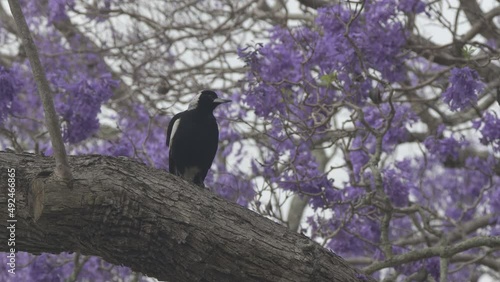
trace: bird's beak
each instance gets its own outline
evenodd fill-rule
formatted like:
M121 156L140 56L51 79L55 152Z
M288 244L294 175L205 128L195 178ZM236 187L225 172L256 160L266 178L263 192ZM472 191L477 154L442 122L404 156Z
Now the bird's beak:
M212 101L217 104L221 104L231 102L231 100L227 99L225 99L217 98Z

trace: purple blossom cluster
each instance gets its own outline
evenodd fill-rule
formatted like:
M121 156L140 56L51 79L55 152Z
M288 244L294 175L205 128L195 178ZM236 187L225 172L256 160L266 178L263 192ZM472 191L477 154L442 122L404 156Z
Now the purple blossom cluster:
M473 122L473 127L477 130L479 130L482 136L479 141L484 145L492 145L494 152L500 152L500 120L495 112L490 111L485 113L482 118Z
M317 163L307 146L300 146L300 145L290 150L290 158L289 163L285 163L285 169L278 175L275 174L274 181L281 189L292 191L313 196L311 200L311 205L315 208L326 206L329 202L337 200L338 195L333 187L333 180L319 170Z
M268 180L269 184L289 191L312 196L311 203L314 208L318 208L326 206L331 201L336 201L338 193L333 189L333 179L326 174L321 172L308 144L309 143L294 143L292 140L284 138L284 133L274 132L282 140L273 144L274 148L267 148L269 157L261 164L254 162L252 164L254 173L261 175ZM277 174L278 167L282 168ZM281 126L276 122L277 127Z
M353 214L353 220L346 225L339 229L339 233L335 236L336 240L330 240L327 246L339 254L346 257L369 255L373 254L377 250L380 236L380 223L373 217L365 215ZM330 231L332 230L336 230L339 226L340 221L329 221L330 225L321 224L321 226L328 226ZM358 236L360 236L364 239L360 241Z
M5 99L0 104L6 105L0 113L0 125L3 129L16 135L16 143L25 144L32 148L36 146L48 144L48 142L38 141L33 140L33 136L45 131L43 121L43 115L41 102L39 98L35 84L31 77L26 77L24 65L14 64L9 70L11 82L5 84L3 89L8 91L2 92L2 99ZM0 141L1 148L12 147L12 143L2 138ZM15 92L11 92L13 86L12 81L15 86Z
M491 214L500 214L500 177L494 168L499 167L500 160L492 156L488 156L486 159L477 157L469 157L465 162L471 176L471 181L468 181L464 194L469 193L465 196L480 196L482 192L486 195L483 197L489 201L489 206ZM500 221L499 221L496 228L500 231ZM492 235L494 235L495 230L491 230ZM468 203L471 203L470 198ZM500 219L498 216L496 220Z
M69 19L67 15L67 9L69 8L73 8L75 4L75 0L48 0L47 6L48 14L48 22L49 24L53 22Z
M75 281L129 281L132 272L129 268L121 266L115 266L105 261L98 257L81 256L76 253L47 254L45 253L37 256L22 252L16 253L16 260L17 266L15 275L10 274L7 270L7 261L5 255L0 259L1 263L0 268L0 281L62 281L66 278L73 276ZM147 276L139 275L137 281L148 281Z
M52 23L55 23L69 19L68 10L73 9L75 5L75 0L48 0L43 2L37 1L24 0L20 0L21 5L27 21L30 26L30 29L35 28L42 24L48 28Z
M4 121L8 115L17 112L20 108L19 101L17 97L22 85L20 80L19 75L15 69L7 69L0 65L0 126L2 126Z
M243 206L248 206L250 202L254 199L255 193L252 182L245 179L240 176L244 173L237 175L235 173L224 171L220 167L217 171L217 175L214 179L213 174L206 182L221 196L228 200L236 203Z
M167 169L168 159L168 153L165 149L165 143L166 133L165 128L169 121L167 117L150 112L145 106L136 104L127 109L110 116L106 116L107 119L115 121L117 125L108 129L116 132L111 137L101 140L88 141L83 144L78 144L73 150L74 154L98 154L114 156L123 156L135 159L148 165L158 168Z
M499 161L492 157L485 158L473 157L468 157L465 161L465 167L449 168L444 166L442 162L438 159L434 160L428 159L419 161L425 166L421 166L422 172L426 176L418 180L422 183L411 190L411 194L418 203L434 210L444 210L446 217L446 221L452 222L470 220L483 214L482 209L478 208L479 204L483 205L488 205L489 195L494 192L500 187L498 184L499 177L495 175L494 168Z
M332 104L344 101L358 105L364 105L363 110L365 121L371 128L367 129L361 121L354 121L358 130L350 155L355 177L360 174L360 169L369 159L369 155L375 151L375 137L370 131L373 127L377 130L387 127L388 131L383 138L383 149L388 152L392 151L396 145L408 138L408 127L418 119L406 104L398 104L393 108L387 103L383 103L377 107L366 104L367 98L376 83L362 74L369 69L377 70L382 78L390 82L397 82L404 79L404 61L403 48L406 42L406 36L403 26L397 19L396 1L385 0L368 3L362 15L363 21L353 21L353 11L345 9L342 5L319 9L315 28L303 27L288 29L277 27L271 30L269 43L237 50L240 56L250 68L248 79L251 85L240 98L242 102L252 107L257 115L267 119L270 125L266 133L272 141L266 148L268 152L262 168L258 170L271 184L286 190L312 195L311 204L317 208L339 200L339 194L333 187L333 179L327 174L321 171L311 152L314 146L314 141L324 137L323 131L329 129L329 121L334 110ZM359 59L363 53L363 62ZM282 167L277 175L278 167Z
M41 60L45 68L46 74L55 98L55 106L62 122L64 140L69 143L78 143L93 135L99 128L98 114L100 113L101 106L111 98L118 84L117 80L112 78L106 65L98 55L90 53L71 53L72 48L84 48L78 35L63 41L59 32L52 27L42 28L38 26L32 26L33 30L45 35L35 38L37 46L40 50ZM5 120L4 128L12 132L16 132L18 142L32 148L37 147L46 154L52 154L48 138L33 138L38 134L45 131L44 117L37 87L32 77L29 63L26 59L21 62L14 62L8 72L2 67L2 75L6 80L2 81L2 95L5 99L0 102L0 106L4 107L0 115L0 122ZM30 4L25 8L30 9ZM9 115L7 121L5 115ZM35 16L30 18L40 18Z
M399 10L406 13L414 13L416 14L424 12L426 7L425 3L421 0L399 0L398 6L398 10Z
M242 164L247 160L251 158L251 153L248 151L240 132L235 129L233 120L243 119L246 113L241 110L240 106L233 102L225 108L219 108L214 111L220 128L219 138L222 144L219 145L218 154L205 181L206 185L212 190L226 199L244 206L248 206L254 200L255 194L255 182L251 180L253 176L250 170L243 169L242 166L235 166L231 163ZM232 101L238 101L240 97L238 92L231 96ZM231 162L227 160L234 158ZM225 94L220 93L221 97Z
M379 246L380 242L382 214L374 207L353 208L370 197L376 186L371 163L378 155L377 165L381 173L383 192L393 208L403 209L415 203L436 214L417 213L414 218L397 215L390 220L389 238L392 242L414 235L415 226L424 225L430 217L443 225L436 230L448 230L458 222L469 221L484 214L484 210L498 212L500 205L498 198L498 177L491 169L499 161L494 158L464 157L460 152L474 145L471 139L458 133L449 134L444 125L439 126L437 134L427 136L422 143L426 149L401 161L386 162L404 142L415 143L409 129L420 120L406 101L392 98L387 84L400 86L401 82L411 79L411 85L419 85L419 76L405 68L409 64L421 65L423 58L410 59L404 51L407 35L401 22L397 17L399 12L420 13L425 11L425 2L416 0L400 1L365 1L366 6L359 15L341 5L320 9L314 27L299 27L288 29L277 27L271 30L270 42L238 50L240 56L250 69L247 78L250 86L241 94L240 101L254 109L256 115L266 121L265 137L270 141L259 144L264 160L253 163L253 173L262 176L271 186L310 196L310 204L318 213L307 220L314 238L334 237L326 245L344 257L375 256L382 261L385 255ZM344 154L350 172L348 181L337 184L325 168L320 168L311 151L327 137L339 104L348 111L355 129ZM453 112L474 106L484 86L477 72L467 67L453 69L449 79L450 85L441 96ZM399 267L397 271L406 277L423 270L436 279L439 275L439 258L434 257L412 261ZM473 125L483 135L480 142L498 147L498 118L489 112ZM394 246L397 255L428 246L416 244L404 247ZM455 272L449 277L459 277L471 269ZM365 74L377 72L378 81ZM380 92L378 99L373 99L374 88ZM498 228L482 230L493 234ZM465 166L456 165L465 160Z
M70 144L80 142L79 147L70 153L87 152L99 152L98 144L88 140L99 128L98 116L101 106L109 100L117 86L117 81L112 78L100 55L87 52L75 52L73 51L92 47L84 45L78 35L65 37L50 24L68 19L67 10L74 5L74 1L50 0L45 2L21 0L21 4L34 38L54 96L56 109L61 118L65 141ZM2 135L0 139L0 149L21 146L22 149L50 155L52 151L44 123L43 108L40 101L37 87L33 80L29 63L25 57L20 56L21 60L15 61L8 68L0 65L0 124ZM76 268L73 254L50 255L44 254L37 256L19 252L16 257L17 264L15 281L60 281L69 277L76 270L81 271L75 276L75 280L98 281L110 281L118 277L124 280L132 275L130 268L114 266L97 257L86 257L81 259L82 269ZM12 275L5 270L7 265L3 259L0 268L0 281L12 281ZM0 44L12 44L6 36L7 32L0 26ZM81 144L84 140L90 141L86 144Z
M455 160L458 158L459 150L467 145L467 141L462 137L460 141L452 137L445 138L447 137L438 138L435 136L430 136L425 139L423 143L432 155L436 156L439 160L444 161L449 160L447 159Z
M312 235L313 240L317 237L322 238L316 234L326 236L335 233L336 240L330 240L327 247L333 250L338 254L345 257L364 255L371 255L378 250L377 244L379 243L380 229L379 223L374 216L366 216L374 211L371 209L366 209L364 214L353 214L344 209L342 213L336 214L333 217L344 218L353 217L354 221L345 223L345 225L341 225L342 221L337 220L334 218L326 218L317 214L306 218L307 224L317 232ZM365 240L359 240L357 237L359 233Z
M409 202L409 198L410 190L414 189L414 185L412 181L404 178L405 171L397 169L386 169L384 172L384 188L386 193L394 206L401 207L407 206Z
M399 104L393 108L387 103L376 106L367 106L362 109L364 118L355 122L356 127L358 131L358 135L353 140L349 154L349 158L352 164L355 181L359 180L359 176L366 171L361 171L361 168L366 165L370 158L370 154L374 154L376 149L376 138L370 130L381 131L386 131L382 138L382 151L386 153L392 153L397 145L408 140L409 136L408 128L412 126L418 119L415 113L411 110L409 106L405 104Z
M383 130L387 127L387 130L383 137L382 144L384 152L389 152L393 150L395 145L399 144L407 140L409 136L408 128L412 126L418 119L417 115L413 112L408 104L401 103L396 105L395 107L391 107L389 103L384 103L377 106L367 106L363 108L363 122L360 120L355 121L356 127L360 132L368 134L370 129L377 131ZM366 144L373 143L373 133L370 140L363 141Z
M89 79L85 78L75 83L69 84L62 95L58 95L56 100L57 112L61 115L63 123L63 137L66 142L73 143L77 143L88 138L99 128L99 121L96 117L100 111L100 106L112 97L114 88L118 86L118 82L112 79L110 74L106 74L96 79Z
M317 104L327 105L337 101L347 99L356 103L364 103L374 82L363 74L370 69L379 71L382 78L392 82L404 80L404 63L405 57L402 53L407 37L403 27L396 17L395 1L385 0L368 3L362 16L364 21L352 21L353 13L341 5L319 9L315 28L300 27L293 29L285 29L277 26L271 31L269 44L259 45L253 49L249 47L239 50L240 57L247 63L251 70L248 78L252 84L243 101L253 106L257 115L265 117L272 113L286 114L287 111L295 111L286 107L300 105L301 119L307 119ZM326 84L341 87L343 91L339 91L334 87L320 87ZM363 62L359 59L363 53ZM318 77L331 79L317 79Z
M476 70L474 70L466 66L462 68L452 68L449 80L450 86L442 93L443 101L448 104L450 110L455 111L469 108L477 104L478 95L484 90L484 83L481 82L479 75Z

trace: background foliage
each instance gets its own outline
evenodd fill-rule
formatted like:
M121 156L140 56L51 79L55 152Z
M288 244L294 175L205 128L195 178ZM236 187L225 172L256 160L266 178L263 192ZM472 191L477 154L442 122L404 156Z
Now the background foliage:
M24 0L22 4L53 91L64 139L71 154L94 153L135 158L151 166L167 169L168 155L165 145L165 129L172 114L185 109L185 105L199 90L212 88L235 101L231 106L217 111L221 131L219 152L206 183L216 193L304 233L376 278L401 281L432 281L442 275L452 281L476 281L485 273L500 280L499 247L489 241L500 234L500 122L499 117L500 89L500 7L493 1L444 1L398 0L324 2L320 1L139 1L117 0L98 1ZM51 155L51 147L43 120L41 103L5 0L0 7L0 148ZM77 280L134 281L145 277L95 258L77 254L39 255L19 254L18 275L28 280L43 277L42 281ZM8 272L0 271L2 280L8 279Z

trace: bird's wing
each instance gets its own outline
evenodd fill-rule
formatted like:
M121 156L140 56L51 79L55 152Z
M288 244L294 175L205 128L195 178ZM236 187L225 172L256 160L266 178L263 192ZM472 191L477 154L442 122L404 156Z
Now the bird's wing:
M170 143L171 139L174 135L177 128L179 124L179 119L183 112L176 114L171 120L168 126L167 132L166 145L166 146L170 146L171 145Z

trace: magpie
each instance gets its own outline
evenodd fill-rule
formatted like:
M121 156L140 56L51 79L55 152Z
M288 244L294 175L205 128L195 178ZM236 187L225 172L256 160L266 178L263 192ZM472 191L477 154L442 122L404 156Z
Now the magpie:
M211 90L204 90L193 99L186 111L176 114L171 120L168 126L166 144L169 148L169 172L173 174L181 177L199 186L204 187L204 180L210 168L216 153L218 145L219 134L218 125L212 111L220 104L231 102L231 100L218 98L217 94Z

